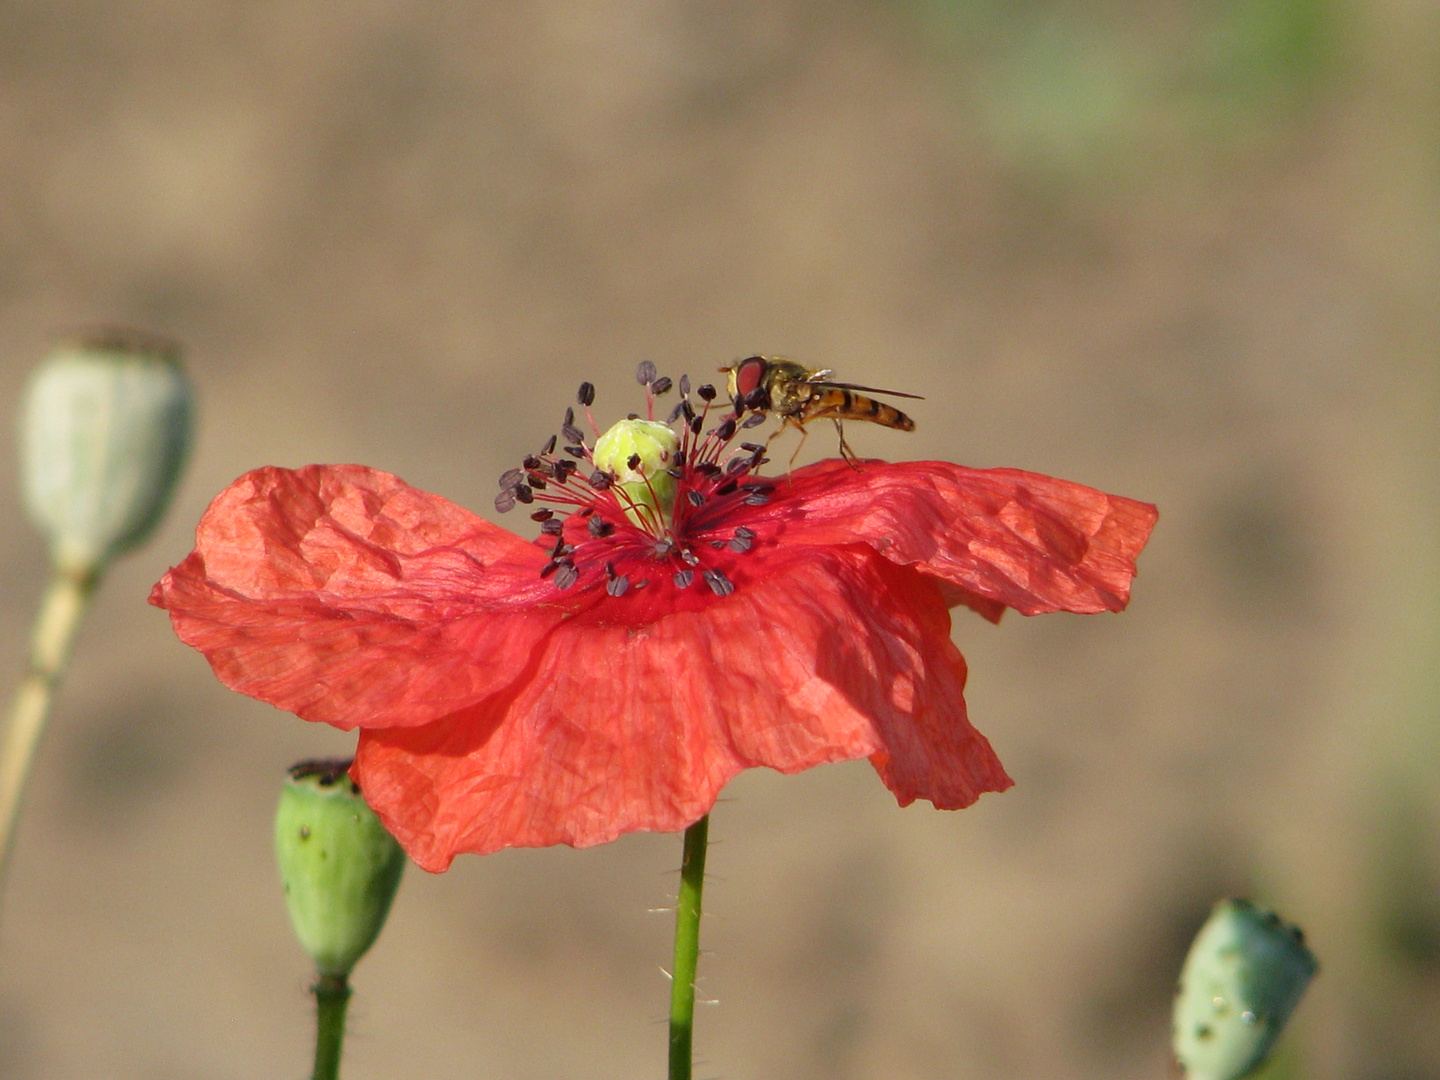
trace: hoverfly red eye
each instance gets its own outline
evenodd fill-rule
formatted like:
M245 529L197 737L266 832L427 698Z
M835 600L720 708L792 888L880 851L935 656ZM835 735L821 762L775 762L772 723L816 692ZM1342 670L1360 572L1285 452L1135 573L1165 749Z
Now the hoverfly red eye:
M760 385L764 373L769 364L763 357L755 356L742 361L735 369L735 380L737 396L742 400Z

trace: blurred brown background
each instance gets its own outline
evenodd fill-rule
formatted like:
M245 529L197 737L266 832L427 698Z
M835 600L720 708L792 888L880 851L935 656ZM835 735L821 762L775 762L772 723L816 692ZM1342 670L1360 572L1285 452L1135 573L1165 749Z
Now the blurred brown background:
M496 476L549 434L581 378L597 382L604 417L635 407L637 361L699 376L754 350L779 353L922 395L914 436L867 427L849 433L860 453L1033 468L1161 504L1162 518L1125 615L983 621L959 611L955 636L972 663L971 709L1018 783L958 815L896 806L865 763L740 778L716 810L704 941L698 1075L805 1080L1167 1076L1168 993L1187 939L1216 895L1244 890L1305 925L1324 965L1271 1076L1382 1080L1440 1078L1440 786L1436 396L1440 7L1400 0L895 0L498 4L0 0L0 400L11 404L52 335L77 323L118 320L182 338L202 397L198 450L163 533L106 581L40 758L0 923L0 1077L213 1080L306 1076L312 1036L306 960L289 935L269 848L270 815L284 766L305 754L347 751L349 740L224 691L143 599L164 567L182 558L205 502L239 473L263 463L367 462L489 514ZM635 1078L663 1074L669 937L678 837L635 835L600 850L507 851L432 877L411 869L384 937L357 972L347 1077ZM44 572L43 545L20 516L11 444L0 440L0 653L13 681Z

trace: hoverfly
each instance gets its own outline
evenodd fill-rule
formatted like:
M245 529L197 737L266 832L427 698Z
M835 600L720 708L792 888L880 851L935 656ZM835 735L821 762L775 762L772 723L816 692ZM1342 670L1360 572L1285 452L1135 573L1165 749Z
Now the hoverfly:
M729 392L735 400L758 412L770 412L781 418L782 426L770 436L771 441L789 426L801 430L801 447L807 434L805 424L818 419L830 419L835 423L842 457L854 467L858 458L845 440L841 421L852 420L871 422L902 431L914 431L915 421L895 407L865 395L878 394L920 400L920 395L831 381L832 369L811 369L789 360L752 356L729 368L720 369L729 373ZM800 450L798 445L791 463Z

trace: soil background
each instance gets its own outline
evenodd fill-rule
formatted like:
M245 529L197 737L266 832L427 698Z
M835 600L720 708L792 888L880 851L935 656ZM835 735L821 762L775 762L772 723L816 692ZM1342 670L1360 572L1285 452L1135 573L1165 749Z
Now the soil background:
M699 378L751 352L788 355L853 381L920 393L913 435L854 424L848 438L861 454L1033 468L1161 505L1129 612L983 622L959 610L954 635L971 663L970 708L1018 783L961 814L898 808L864 761L787 778L759 770L734 781L714 814L699 1018L699 1076L832 1080L1151 1078L1168 1075L1168 998L1187 941L1217 896L1246 893L1304 925L1324 966L1269 1075L1324 1080L1440 1078L1440 607L1437 438L1440 8L1398 0L1045 0L474 4L0 0L0 401L10 410L51 339L78 323L121 322L180 338L201 398L198 448L163 530L105 581L39 759L0 920L0 1078L237 1080L306 1075L312 1035L308 963L288 931L270 849L270 820L284 767L305 755L347 753L352 740L225 691L145 601L151 582L185 554L205 503L240 473L258 465L362 461L491 516L496 477L550 434L582 378L597 383L602 416L637 407L636 362ZM679 837L635 834L606 847L464 857L440 877L410 868L384 936L356 973L346 1077L635 1078L663 1073L669 940ZM17 680L46 552L20 511L11 440L0 443L0 670ZM801 460L834 451L818 429Z

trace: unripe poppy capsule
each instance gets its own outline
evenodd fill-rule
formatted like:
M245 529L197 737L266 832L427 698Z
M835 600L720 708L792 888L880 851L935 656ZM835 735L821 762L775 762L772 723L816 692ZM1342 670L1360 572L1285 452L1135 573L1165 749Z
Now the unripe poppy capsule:
M1194 940L1182 970L1173 1014L1173 1044L1175 1053L1189 1080L1239 1080L1263 1063L1317 969L1316 959L1306 946L1300 930L1244 900L1220 900Z
M669 426L656 420L627 419L618 422L596 440L592 458L596 468L613 475L630 518L643 525L654 524L643 520L647 508L661 520L669 521L675 497L676 481L667 470L674 460L679 444L677 436Z
M346 976L374 942L385 922L406 862L404 852L363 799L347 773L349 761L315 761L293 765L282 791L275 821L275 841L279 869L293 928L322 976Z
M58 569L86 575L98 571L115 555L142 542L160 520L189 452L193 414L193 394L179 363L179 347L172 342L133 332L106 330L61 344L42 362L31 377L22 406L20 435L23 489L29 516L50 539L52 560Z

